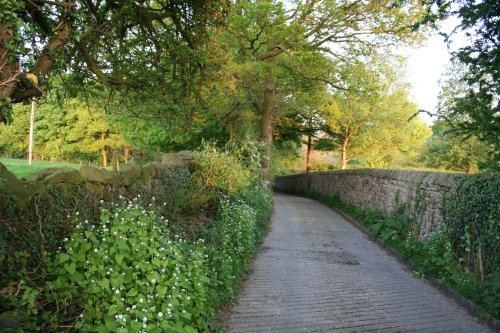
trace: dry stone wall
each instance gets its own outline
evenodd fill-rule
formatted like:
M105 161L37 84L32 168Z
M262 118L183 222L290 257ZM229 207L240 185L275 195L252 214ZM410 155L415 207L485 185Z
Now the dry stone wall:
M112 189L119 189L125 193L129 191L134 192L138 188L143 188L148 192L151 188L152 178L158 177L167 169L188 166L192 159L190 154L183 152L183 154L172 154L171 161L153 162L141 166L134 162L120 165L118 172L89 166L83 166L78 170L71 168L47 168L29 175L22 179L17 179L5 166L0 163L0 218L9 209L28 209L32 204L32 198L40 194L44 194L56 189L63 197L73 187L77 186L82 187L93 196L96 201L100 200Z
M275 179L274 189L279 192L307 195L317 193L327 196L337 195L342 202L348 203L365 209L372 208L389 213L394 212L404 204L407 213L418 225L420 237L432 232L437 225L443 222L442 204L446 194L456 183L458 179L467 175L446 173L411 171L372 169L356 169L352 170L337 170L279 177Z

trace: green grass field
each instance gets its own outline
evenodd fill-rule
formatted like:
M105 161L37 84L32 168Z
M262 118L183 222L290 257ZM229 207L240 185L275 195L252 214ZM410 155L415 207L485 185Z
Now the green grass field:
M79 169L81 165L77 164L67 163L61 162L33 161L30 167L27 160L20 159L0 158L0 163L6 166L6 168L19 178L21 178L40 170L53 167L69 167Z

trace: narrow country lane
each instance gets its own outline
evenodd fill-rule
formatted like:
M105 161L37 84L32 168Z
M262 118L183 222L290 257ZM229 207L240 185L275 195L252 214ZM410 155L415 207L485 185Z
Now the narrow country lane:
M275 194L274 199L275 208L270 231L254 263L254 270L244 285L240 296L226 322L226 331L232 333L253 332L257 333L274 332L453 332L491 332L468 315L466 311L426 282L416 278L396 260L368 239L364 234L335 212L313 200L291 196Z

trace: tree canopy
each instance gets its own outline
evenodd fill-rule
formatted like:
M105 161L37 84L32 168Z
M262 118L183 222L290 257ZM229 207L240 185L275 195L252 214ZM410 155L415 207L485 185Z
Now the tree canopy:
M118 0L0 0L1 11L0 36L0 121L10 121L12 127L1 127L5 134L2 150L22 155L26 139L19 136L26 131L26 109L16 107L13 114L20 119L11 121L12 105L35 98L41 110L37 117L38 145L53 158L107 160L107 154L120 149L128 152L130 147L145 152L193 149L203 141L213 141L222 146L231 141L260 140L265 148L262 160L263 176L268 176L273 148L307 145L309 157L312 149L329 148L343 155L341 166L346 167L349 160L361 159L369 166L387 166L402 156L416 156L416 149L431 132L418 120L406 121L415 106L410 100L407 86L400 81L402 62L392 53L397 46L417 44L423 40L430 23L457 12L462 21L460 28L470 32L473 43L454 54L465 70L454 80L464 88L440 104L439 117L448 122L444 133L436 127L433 139L437 144L436 134L448 138L447 132L485 142L489 148L497 144L498 120L498 40L496 4L461 1L392 1L380 2L300 0L296 1L258 0L156 0L140 1ZM281 142L273 147L273 139Z
M453 104L446 108L438 110L438 118L447 121L449 126L459 135L474 136L480 140L493 145L498 145L498 134L500 130L500 42L500 4L496 1L446 0L435 0L431 2L436 6L430 6L426 19L432 21L452 16L458 17L460 22L453 32L463 31L470 42L452 53L453 58L463 65L461 76L457 79L463 82L466 87L460 96L453 99ZM445 37L449 40L453 37L453 33Z
M91 0L48 1L42 0L19 1L14 0L3 0L1 4L2 10L2 20L0 24L0 96L1 105L0 120L6 121L10 104L43 94L47 87L49 73L71 73L68 84L84 86L95 80L117 89L127 89L138 88L143 90L172 91L178 94L187 94L193 82L192 77L203 68L203 53L208 31L224 21L229 1L185 1L171 0L137 1L115 0L111 1Z

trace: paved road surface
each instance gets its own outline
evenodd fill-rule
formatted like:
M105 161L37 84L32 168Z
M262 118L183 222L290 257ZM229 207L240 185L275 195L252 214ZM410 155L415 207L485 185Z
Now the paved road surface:
M233 333L254 332L258 333L273 332L436 332L491 332L467 314L465 310L443 295L435 288L423 281L414 277L397 260L390 256L342 217L327 207L308 199L277 194L274 198L275 209L270 232L254 262L254 270L245 283L244 288L226 323L226 331Z

